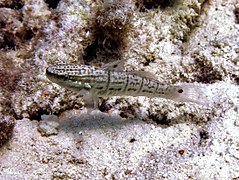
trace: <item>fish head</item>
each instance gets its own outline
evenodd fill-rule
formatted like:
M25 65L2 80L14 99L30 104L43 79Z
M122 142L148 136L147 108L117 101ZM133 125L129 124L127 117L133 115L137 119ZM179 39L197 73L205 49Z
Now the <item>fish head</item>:
M61 64L59 65L51 66L46 69L46 77L51 81L67 89L69 89L75 91L79 91L84 88L85 88L85 84L81 79L79 75L80 75L80 66L72 65L67 65L65 64L61 65Z

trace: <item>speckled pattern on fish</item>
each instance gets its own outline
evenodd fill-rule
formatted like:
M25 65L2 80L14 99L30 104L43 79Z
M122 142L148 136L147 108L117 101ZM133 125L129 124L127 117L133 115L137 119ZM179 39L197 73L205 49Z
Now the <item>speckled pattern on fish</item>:
M46 73L47 77L53 82L63 87L71 90L76 91L84 95L87 93L88 96L92 95L100 97L119 96L146 96L151 98L156 97L164 98L182 102L195 102L200 104L204 104L206 100L203 94L205 87L192 83L184 83L177 85L173 85L163 84L156 80L156 78L151 78L140 74L140 72L129 72L114 70L92 66L82 65L64 64L60 64L55 66L51 66L47 68Z

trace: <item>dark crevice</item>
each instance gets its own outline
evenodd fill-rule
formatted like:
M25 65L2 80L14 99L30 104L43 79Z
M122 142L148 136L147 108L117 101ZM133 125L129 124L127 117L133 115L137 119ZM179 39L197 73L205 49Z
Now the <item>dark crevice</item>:
M145 66L149 66L150 62L151 61L145 60L147 61L142 64Z
M101 112L105 112L105 113L109 112L112 108L112 104L111 106L108 102L107 104L107 100L103 100L99 107L99 109Z
M26 40L31 40L34 36L34 32L33 31L29 29L30 30L26 30L25 37Z
M89 64L87 63L97 58L97 53L98 45L97 41L95 41L85 49L85 55L83 57L84 61L85 59L85 64Z
M132 143L136 141L135 137L134 139L133 137L132 140L131 138L129 142Z
M234 81L237 82L235 83L239 85L239 76L235 74L232 74L230 75L233 80L234 78Z
M167 115L165 114L166 115L158 114L152 113L154 114L149 114L149 118L153 120L151 121L154 121L156 124L164 126L170 126L170 120L169 120Z
M239 77L236 77L235 80L237 84L238 86L239 84Z
M200 133L200 138L203 139L208 139L209 137L209 133L207 131L204 130L200 131L199 135Z
M239 6L237 7L236 7L234 11L236 23L239 24Z
M0 22L0 28L5 28L6 24L2 19Z
M58 5L58 3L61 1L59 0L45 0L45 1L48 5L49 8L56 9Z
M97 59L98 63L99 62L107 63L112 61L110 60L117 60L121 59L122 54L123 50L127 47L126 37L127 31L125 35L118 33L119 29L114 29L110 30L106 29L102 30L103 29L96 29L95 33L95 39L93 43L88 46L85 50L84 56L83 57L85 64L89 64L95 60ZM122 32L124 31L123 29Z
M48 111L50 110L46 109L37 109L37 110L33 112L29 112L30 117L28 117L32 120L36 120L40 121L41 120L41 116L44 115L49 115L52 113Z
M120 115L123 119L124 118L135 117L136 115L136 111L133 105L128 105L130 106L125 106L119 109L121 110Z
M207 141L209 138L209 133L207 131L203 130L202 129L199 133L200 138L199 145L200 146L205 146L207 142Z
M21 0L14 0L16 1L12 0L8 0L10 1L0 2L0 8L8 8L17 10L21 9L24 5L24 2Z
M8 22L2 21L0 19L0 32L2 36L0 38L0 49L11 49L13 50L20 49L25 46L24 45L26 42L31 40L40 32L39 29L35 28L29 28L27 24L23 24L23 29L21 26L15 27L14 25L14 31L10 29L13 29L12 24L8 24Z
M145 62L143 62L144 67L145 66L147 66L151 63L154 63L156 59L154 56L148 55L149 56L146 55L144 56L143 56L145 60Z
M138 8L140 12L146 12L148 10L162 8L160 9L164 9L168 7L173 7L174 5L177 1L175 0L140 0L135 3L135 4L137 8Z
M14 39L12 34L7 34L9 35L5 34L4 33L3 41L4 42L0 43L0 48L9 49L15 49L16 45L15 44Z

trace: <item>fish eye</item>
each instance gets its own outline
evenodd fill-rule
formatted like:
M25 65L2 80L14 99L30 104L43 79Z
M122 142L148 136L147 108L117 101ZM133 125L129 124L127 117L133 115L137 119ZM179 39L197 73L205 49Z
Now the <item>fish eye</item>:
M179 89L178 92L179 93L183 93L183 89Z

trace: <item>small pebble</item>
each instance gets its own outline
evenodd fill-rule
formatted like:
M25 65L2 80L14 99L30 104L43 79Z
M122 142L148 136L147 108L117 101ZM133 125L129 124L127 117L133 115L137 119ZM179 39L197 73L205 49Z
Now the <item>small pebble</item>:
M58 120L57 116L53 115L42 115L41 118L42 119L39 123L37 130L39 131L42 136L46 136L57 135L58 133L59 122L56 121Z

